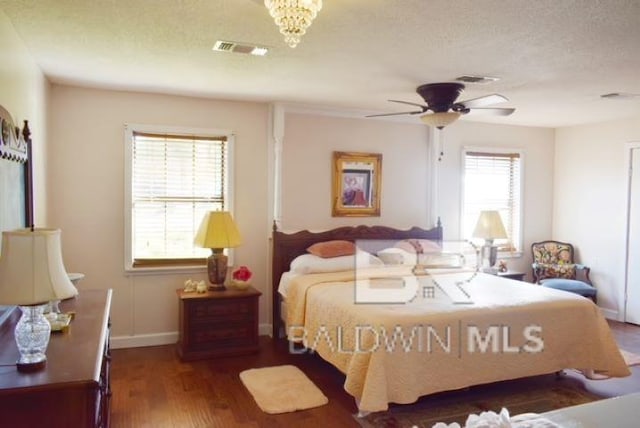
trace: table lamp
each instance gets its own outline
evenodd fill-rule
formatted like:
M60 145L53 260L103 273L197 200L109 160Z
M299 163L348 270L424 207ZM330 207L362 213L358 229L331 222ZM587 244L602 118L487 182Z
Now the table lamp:
M71 282L64 268L61 251L60 229L53 229L35 228L2 232L2 251L0 255L0 304L17 305L23 313L15 328L15 338L19 353L17 369L23 372L38 371L46 366L46 352L52 327L43 315L49 301L69 298L77 295L78 291Z
M204 217L201 223L194 240L195 244L201 247L207 248L211 248L212 253L207 259L207 267L208 277L211 284L210 290L221 291L225 289L224 283L227 275L227 262L228 258L223 252L225 248L238 247L241 243L241 238L236 226L229 212L225 211L210 211Z
M490 210L481 211L472 236L475 238L480 238L485 239L485 243L482 248L481 257L484 272L494 272L493 267L495 265L497 257L497 248L493 244L494 239L505 239L508 237L499 213L498 211Z

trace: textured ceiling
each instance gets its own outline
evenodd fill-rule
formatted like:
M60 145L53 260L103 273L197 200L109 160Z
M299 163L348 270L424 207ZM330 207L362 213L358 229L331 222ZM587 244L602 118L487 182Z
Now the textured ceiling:
M640 98L625 100L600 99L601 94L619 92L640 94L640 0L324 0L324 6L297 49L288 48L261 0L0 0L0 6L50 81L77 85L189 95L221 99L281 102L357 115L408 110L403 105L386 102L391 99L421 102L414 88L424 83L450 81L463 74L495 76L502 80L485 85L469 84L461 100L496 92L511 99L498 107L516 107L514 115L501 118L464 118L510 124L557 127L640 115ZM262 57L211 51L212 45L219 39L270 46L269 56ZM414 115L408 119L420 122Z

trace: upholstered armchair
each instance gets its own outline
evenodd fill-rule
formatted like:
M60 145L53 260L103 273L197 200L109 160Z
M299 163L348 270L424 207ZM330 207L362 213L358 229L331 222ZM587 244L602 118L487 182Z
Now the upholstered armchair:
M564 290L578 294L591 299L595 302L597 295L597 290L592 284L589 277L590 268L584 265L574 263L574 249L572 244L551 240L532 243L533 262L532 267L532 273L534 282L546 287Z

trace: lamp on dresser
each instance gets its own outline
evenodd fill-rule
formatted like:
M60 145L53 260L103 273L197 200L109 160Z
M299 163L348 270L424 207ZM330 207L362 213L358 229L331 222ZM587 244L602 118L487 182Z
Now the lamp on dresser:
M43 314L45 308L50 301L66 299L77 295L77 290L71 282L64 268L61 251L60 229L35 228L2 232L2 244L0 256L0 304L17 305L23 313L15 328L15 338L19 353L17 367L19 371L28 372L40 370L46 366L46 352L52 327Z
M494 268L497 258L497 247L493 245L495 239L505 239L508 237L504 226L498 211L492 210L481 211L472 236L475 238L481 238L485 240L484 246L481 251L481 260L483 271L493 273L498 271Z
M204 217L202 221L195 237L195 244L201 247L212 249L212 253L207 260L207 267L208 277L211 284L210 290L221 291L225 289L224 283L227 275L227 264L228 258L223 252L225 248L230 248L239 246L242 242L241 237L230 213L226 211L209 211Z

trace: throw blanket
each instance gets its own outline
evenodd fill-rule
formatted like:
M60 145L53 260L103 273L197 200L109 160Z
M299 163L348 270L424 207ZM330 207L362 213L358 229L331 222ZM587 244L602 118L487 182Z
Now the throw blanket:
M301 275L293 280L287 296L287 333L290 340L301 341L345 374L345 390L355 398L361 411L384 411L390 402L403 404L415 402L422 395L503 380L550 373L567 368L573 368L621 378L630 374L607 324L596 305L581 296L486 274L478 274L462 287L469 298L468 302L456 305L438 285L447 282L445 277L420 276L420 288L415 299L403 304L354 304L354 272ZM381 276L381 269L358 271L358 278L376 278ZM407 268L396 268L388 274L393 278L411 273ZM391 283L382 279L382 287ZM377 279L371 279L373 288Z

